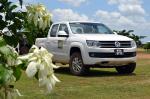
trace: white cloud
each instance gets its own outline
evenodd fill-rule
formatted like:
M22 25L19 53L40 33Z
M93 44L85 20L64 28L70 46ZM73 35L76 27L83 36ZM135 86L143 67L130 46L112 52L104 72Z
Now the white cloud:
M71 9L61 9L57 8L59 9L55 9L52 11L53 17L53 21L88 21L89 19L86 15L82 14L81 15L76 12L75 12Z
M117 12L111 12L100 10L98 10L95 15L97 21L101 22L107 25L113 30L121 30L125 29L130 30L134 30L134 33L138 35L147 36L144 40L144 42L147 41L149 41L150 37L149 35L150 27L149 29L150 25L150 21L146 20L145 17L140 16L142 17L136 16L134 17L130 16L132 17L128 16L123 16L121 13Z
M131 16L137 15L142 16L140 15L145 15L146 12L145 11L143 7L142 6L142 1L140 0L108 0L108 4L114 5L112 4L118 4L118 8L121 13L128 15L133 15Z
M108 0L108 4L112 5L115 4L141 4L142 3L141 0Z
M120 4L122 5L118 5L120 6L118 7L120 12L121 12L128 15L145 15L145 11L142 7L141 5L131 4Z
M24 4L34 4L39 3L40 0L24 0L23 3Z
M119 28L121 26L130 26L128 25L133 26L134 26L134 22L126 17L122 15L118 12L111 12L100 10L99 9L96 13L96 18L102 22L109 25L113 27L118 27L118 24L119 26L120 24Z
M121 29L126 29L130 30L131 29L135 30L135 33L138 35L147 35L147 36L149 35L150 27L149 29L150 25L150 20L146 19L146 18L148 14L143 7L142 2L142 0L108 0L108 4L117 6L118 8L117 13L116 11L110 12L102 10L100 10L96 11L95 16L96 14L96 19L103 23L109 25L112 29L123 30ZM146 40L150 39L150 37L147 37L145 40L146 42Z
M59 1L67 3L72 5L76 7L80 6L82 4L87 2L87 0L59 0Z

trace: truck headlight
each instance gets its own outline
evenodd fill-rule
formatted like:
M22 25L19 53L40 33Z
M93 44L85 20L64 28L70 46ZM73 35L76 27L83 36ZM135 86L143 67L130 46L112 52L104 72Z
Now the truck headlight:
M131 43L131 47L136 47L136 44L134 40L132 40Z
M86 41L86 42L89 47L101 47L101 45L99 41L89 40Z

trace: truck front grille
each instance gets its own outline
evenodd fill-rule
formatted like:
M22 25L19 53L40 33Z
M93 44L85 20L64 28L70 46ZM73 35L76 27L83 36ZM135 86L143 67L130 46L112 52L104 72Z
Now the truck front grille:
M131 41L117 41L118 42L120 43L120 46L118 47L115 45L116 41L105 41L100 41L101 47L102 48L131 48Z
M89 56L95 58L124 58L135 57L136 56L136 52L124 52L124 55L115 55L115 53L107 53L93 52L89 52Z

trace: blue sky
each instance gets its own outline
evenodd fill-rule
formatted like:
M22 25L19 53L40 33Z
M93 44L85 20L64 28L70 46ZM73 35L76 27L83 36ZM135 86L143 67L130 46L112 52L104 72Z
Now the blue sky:
M29 3L35 4L38 3L45 5L48 10L52 13L53 17L52 19L55 23L57 21L76 20L89 21L94 21L101 22L107 25L112 29L120 30L125 29L130 30L130 29L134 30L137 35L142 35L149 36L142 41L146 42L144 41L150 41L150 8L149 3L150 5L150 0L24 0L24 5L28 4ZM19 0L12 0L10 1L16 2Z

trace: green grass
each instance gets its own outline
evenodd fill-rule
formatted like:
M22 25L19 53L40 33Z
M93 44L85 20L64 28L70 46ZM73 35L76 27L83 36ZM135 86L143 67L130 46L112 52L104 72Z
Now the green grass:
M99 68L91 69L90 74L84 77L80 77L71 75L68 68L67 67L63 67L57 70L56 71L56 76L62 81L59 83L57 83L55 88L50 95L45 95L44 93L44 89L39 87L38 83L34 78L34 80L27 78L24 73L22 79L18 82L16 84L16 88L25 96L19 97L17 98L20 99L150 99L150 63L149 59L142 59L137 61L137 67L134 73L130 75L120 75L114 70L116 69L103 69Z

